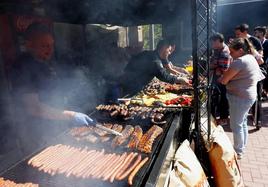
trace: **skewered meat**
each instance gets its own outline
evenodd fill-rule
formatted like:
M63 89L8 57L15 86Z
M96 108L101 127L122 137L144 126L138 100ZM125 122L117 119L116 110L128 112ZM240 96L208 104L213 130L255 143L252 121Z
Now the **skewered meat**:
M152 146L155 140L163 131L164 130L160 127L156 125L153 125L142 137L140 142L138 146L138 150L139 150L146 153L150 153L152 150Z
M18 184L10 180L5 179L1 177L0 180L0 186L3 187L36 187L40 186L38 184L28 183L20 183Z
M117 136L113 139L112 146L113 147L119 146L120 145L127 141L127 140L130 136L133 133L134 129L132 126L128 125L126 125L124 129L121 133L122 133L122 136Z
M129 185L132 185L133 183L133 179L138 171L142 168L144 164L148 161L148 157L147 157L143 159L135 168L131 173L129 176L128 181Z
M114 116L117 116L119 112L116 110L114 111L110 114L112 117Z
M80 149L77 148L59 144L60 145L51 146L41 152L28 161L28 164L42 171L51 175L59 174L63 174L68 177L73 176L79 178L94 178L104 180L109 180L111 183L115 180L121 180L127 176L141 161L141 155L137 153L132 152L128 154L127 153L119 154L113 153L107 154L103 149L102 151L90 150L88 148ZM4 181L0 179L0 185ZM30 184L26 183L31 187ZM32 187L39 186L36 185ZM134 158L138 157L138 159Z
M174 112L177 110L172 110L161 107L155 108L146 107L136 106L127 107L129 106L122 104L119 105L100 105L97 107L96 108L101 111L111 112L110 113L110 114L112 117L119 116L124 117L124 119L132 119L136 117L139 117L143 119L150 118L155 120L153 121L158 121L162 119L163 118L165 113L173 111ZM157 119L154 119L154 117L157 117Z
M135 126L134 131L132 135L128 144L128 148L135 149L136 149L140 141L143 134L143 132L140 126Z

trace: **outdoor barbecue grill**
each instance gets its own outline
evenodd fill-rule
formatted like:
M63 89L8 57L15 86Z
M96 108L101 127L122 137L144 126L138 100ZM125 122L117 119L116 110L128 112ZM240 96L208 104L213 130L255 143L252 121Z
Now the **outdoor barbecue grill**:
M68 145L81 148L87 146L92 149L97 150L104 148L106 152L115 152L117 153L128 152L132 151L129 149L120 147L116 149L112 149L110 140L107 144L95 145L91 143L87 142L83 142L77 141L70 135L69 130L61 134L57 137L51 142L41 148L6 170L1 172L0 176L4 177L6 179L12 180L18 183L32 182L46 187L71 187L75 186L79 187L90 186L128 186L127 180L121 181L115 181L112 183L94 179L85 179L72 177L67 177L61 174L59 174L52 176L37 169L27 164L28 160L40 152L47 147L51 145L61 144ZM162 127L164 131L156 140L153 146L152 152L148 155L144 153L141 154L144 156L149 156L149 160L139 171L135 177L133 181L133 186L143 186L149 184L151 185L154 184L158 181L156 180L160 173L160 169L162 165L165 160L166 155L171 143L171 139L178 138L178 131L181 126L181 122L182 118L181 112L177 112L176 114L170 114L165 117L167 123L160 127ZM130 122L124 121L124 122L113 119L109 119L109 122L117 123L126 124L140 125L144 131L148 130L151 125L150 120L136 121ZM107 122L108 118L98 118L98 122ZM93 115L97 116L98 111Z

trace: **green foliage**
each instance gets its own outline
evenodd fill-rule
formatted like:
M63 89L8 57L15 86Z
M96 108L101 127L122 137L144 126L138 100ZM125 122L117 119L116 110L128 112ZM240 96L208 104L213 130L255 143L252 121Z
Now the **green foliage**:
M146 50L150 49L149 34L150 34L149 29L149 25L144 25L142 26L143 32L143 38L144 44L143 49L147 49ZM160 24L155 24L154 27L154 33L155 39L154 37L155 46L156 46L158 42L162 37L162 25Z

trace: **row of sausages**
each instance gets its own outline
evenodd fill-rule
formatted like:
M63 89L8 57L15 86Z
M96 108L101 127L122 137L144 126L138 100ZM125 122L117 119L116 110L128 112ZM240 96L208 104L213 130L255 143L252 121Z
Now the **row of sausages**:
M40 186L38 184L28 183L16 183L13 181L5 179L1 177L0 178L0 187L36 187Z
M141 154L136 153L134 152L118 154L114 153L107 153L103 150L100 151L92 150L85 148L82 149L60 144L48 147L37 155L32 158L28 161L28 164L36 168L40 171L53 175L58 174L63 174L67 177L72 176L79 178L90 178L113 182L116 180L123 180L128 176L128 183L132 186L133 179L137 173L143 166L148 160L148 157L142 158Z

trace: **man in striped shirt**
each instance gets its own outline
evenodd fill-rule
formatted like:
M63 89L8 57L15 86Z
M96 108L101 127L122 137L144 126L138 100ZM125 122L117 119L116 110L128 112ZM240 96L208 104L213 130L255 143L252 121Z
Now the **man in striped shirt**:
M224 72L228 70L229 66L230 66L231 60L230 52L228 47L224 42L224 38L222 34L218 33L216 33L210 38L211 40L211 46L213 50L212 55L210 61L210 66L211 72L213 75L212 81L213 91L214 93L212 97L212 105L211 109L212 115L216 118L219 125L226 124L228 119L229 114L228 109L228 101L226 97L226 90L225 86L217 82L217 80L221 77Z

